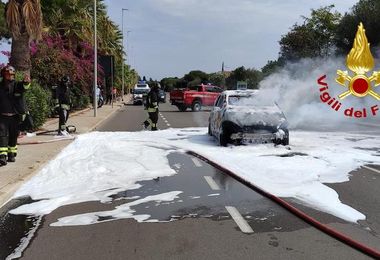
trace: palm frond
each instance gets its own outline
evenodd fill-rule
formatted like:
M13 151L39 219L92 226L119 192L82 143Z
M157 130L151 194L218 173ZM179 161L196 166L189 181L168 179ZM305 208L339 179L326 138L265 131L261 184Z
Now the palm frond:
M25 27L27 32L31 39L41 39L42 23L42 17L41 8L39 0L25 0L22 7L22 11L25 22Z
M7 25L14 38L16 38L20 35L21 23L21 17L19 7L20 7L16 0L9 0L9 1L6 6L6 17Z

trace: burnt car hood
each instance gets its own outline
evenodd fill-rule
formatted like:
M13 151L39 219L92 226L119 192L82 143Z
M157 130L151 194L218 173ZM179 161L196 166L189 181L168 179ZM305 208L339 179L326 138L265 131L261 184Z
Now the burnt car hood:
M231 121L241 127L256 127L264 129L267 128L277 129L281 126L286 124L286 118L278 107L274 106L256 107L255 108L244 106L232 106L227 108L224 115L225 120Z

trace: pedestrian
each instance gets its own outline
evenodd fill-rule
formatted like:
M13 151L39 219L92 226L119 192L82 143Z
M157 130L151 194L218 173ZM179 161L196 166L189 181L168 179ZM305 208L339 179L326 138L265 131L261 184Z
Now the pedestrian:
M100 86L98 85L97 84L96 93L97 103L97 107L100 108L103 106L104 102L103 96L102 94L102 90Z
M112 102L115 102L116 100L117 95L117 91L116 87L113 87L112 90Z
M106 104L111 104L112 102L112 91L111 87L107 86L109 87L106 87Z
M146 129L150 126L151 126L151 130L154 131L158 130L157 127L159 109L158 108L158 97L159 87L158 83L154 82L151 85L151 89L148 94L146 98L145 108L147 109L149 118L145 121L143 123L145 129Z
M69 135L67 131L66 124L67 121L69 117L69 113L71 106L70 92L70 88L71 82L69 76L65 75L61 79L56 89L55 94L55 100L56 106L55 106L58 110L59 117L58 134L58 135L65 136Z
M0 83L0 166L4 166L9 162L15 162L15 158L17 155L17 138L19 134L19 126L25 117L26 110L24 94L25 91L30 88L30 76L25 74L23 81L15 81L15 70L13 66L8 65L1 69L1 75L2 79Z

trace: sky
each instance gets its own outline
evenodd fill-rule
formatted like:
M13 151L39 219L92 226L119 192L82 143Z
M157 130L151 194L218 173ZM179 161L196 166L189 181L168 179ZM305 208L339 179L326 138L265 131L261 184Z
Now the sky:
M336 183L348 181L350 172L366 164L380 164L380 157L374 148L380 146L380 139L374 135L336 132L315 132L291 131L290 146L275 146L271 144L220 147L212 137L208 136L206 128L185 128L156 131L124 132L94 132L78 136L76 140L68 146L14 194L13 198L29 196L37 202L23 205L9 212L13 214L45 215L62 206L89 201L110 202L114 200L115 194L129 194L128 190L141 188L139 181L150 180L157 177L172 176L178 173L174 167L181 168L181 163L171 168L167 156L172 152L183 153L190 150L202 155L273 195L286 198L292 198L305 205L330 214L350 222L366 219L365 215L354 208L340 201L339 194L324 183ZM51 226L70 226L95 224L104 221L114 221L118 219L132 218L139 222L167 222L169 219L154 219L148 214L140 214L134 206L154 202L153 207L159 207L167 202L180 204L186 201L198 199L202 196L215 197L221 195L210 189L209 194L190 194L174 186L166 192L152 191L150 195L119 198L126 202L110 210L61 217ZM169 221L176 221L173 217ZM293 154L295 156L283 156Z
M110 18L121 27L122 21L122 8L130 9L124 12L124 24L125 48L128 52L127 63L137 70L140 75L159 80L164 77L173 76L181 77L192 70L201 70L209 73L219 71L224 61L226 71L241 67L261 69L270 60L277 60L279 51L278 40L297 22L302 22L301 16L310 16L310 10L324 6L334 4L336 10L342 13L347 12L358 0L289 0L285 1L275 0L153 0L125 1L105 0Z

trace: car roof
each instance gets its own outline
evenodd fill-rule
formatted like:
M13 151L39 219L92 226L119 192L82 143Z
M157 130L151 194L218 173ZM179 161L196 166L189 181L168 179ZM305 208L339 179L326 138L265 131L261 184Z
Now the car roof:
M223 92L226 96L245 96L249 95L256 94L260 91L256 90L248 89L246 90L227 90Z

